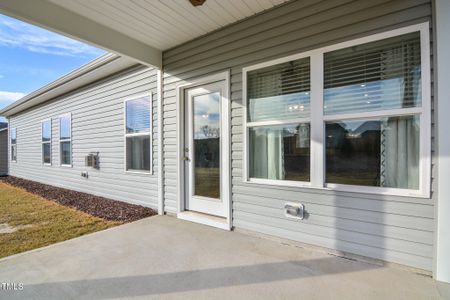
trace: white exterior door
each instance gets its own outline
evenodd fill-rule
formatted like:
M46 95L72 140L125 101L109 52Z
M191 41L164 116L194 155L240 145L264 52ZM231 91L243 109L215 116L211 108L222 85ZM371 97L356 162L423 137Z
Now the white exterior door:
M217 216L227 217L229 190L229 132L227 88L226 81L219 81L212 83L198 86L185 90L185 117L183 158L185 169L185 209Z

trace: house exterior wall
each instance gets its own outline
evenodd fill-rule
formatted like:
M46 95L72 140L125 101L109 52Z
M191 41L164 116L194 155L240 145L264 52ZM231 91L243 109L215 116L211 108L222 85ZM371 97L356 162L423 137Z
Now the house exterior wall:
M8 170L8 131L6 130L0 130L0 176L5 175L7 174Z
M155 154L158 145L157 136L157 123L156 70L138 66L112 76L66 95L10 117L10 128L17 128L17 162L10 162L10 175L92 194L157 208L157 156L153 155L152 174L146 174L126 173L124 166L124 99L129 97L147 92L153 94L153 122L153 150ZM59 116L71 112L72 122L72 167L61 167L59 161ZM41 152L41 120L52 119L52 166L42 165ZM100 169L96 170L85 166L85 157L91 152L99 152L100 160ZM88 179L81 176L81 171L88 171Z
M163 81L163 103L164 199L165 211L176 213L178 196L177 183L177 86L197 78L227 70L231 72L231 116L232 214L234 227L250 230L374 258L407 265L431 271L433 261L434 199L418 198L331 191L327 190L274 186L243 182L243 129L242 68L254 64L361 37L431 20L431 2L427 0L410 0L388 1L384 0L362 1L334 0L327 1L305 0L292 2L204 36L163 53L164 76ZM297 221L285 217L283 209L285 202L302 202L310 215L307 220Z

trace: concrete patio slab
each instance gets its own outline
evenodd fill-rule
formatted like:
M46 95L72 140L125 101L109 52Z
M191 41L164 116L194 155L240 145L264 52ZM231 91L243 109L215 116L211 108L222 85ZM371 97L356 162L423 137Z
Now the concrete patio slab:
M267 239L236 232L229 232L164 216L158 216L81 237L45 248L0 260L0 283L23 283L23 291L0 290L0 299L147 299L152 298L175 299L397 299L450 299L449 286L436 283L433 279L404 270L386 267L335 257L319 251L308 250Z

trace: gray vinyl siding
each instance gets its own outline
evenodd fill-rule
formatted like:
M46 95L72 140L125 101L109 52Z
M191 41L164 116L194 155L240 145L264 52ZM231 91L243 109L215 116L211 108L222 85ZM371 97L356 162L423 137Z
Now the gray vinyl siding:
M129 69L54 100L15 115L10 118L10 126L17 129L17 162L10 162L10 175L114 199L157 208L157 122L156 70L139 66ZM124 166L124 98L147 92L153 94L153 174L145 174L126 173ZM72 161L73 167L61 167L59 160L59 116L71 112L72 120ZM41 154L41 121L48 118L52 119L52 166L42 165ZM85 166L85 156L91 152L100 152L100 171ZM86 180L81 175L81 171L88 171L90 177Z
M6 130L0 130L0 176L2 175L6 175L8 171L8 131Z
M193 79L226 70L231 72L232 195L233 221L234 227L270 234L290 239L428 270L432 270L434 217L434 199L388 196L310 189L243 183L242 67L364 36L431 20L431 3L427 0L411 0L391 1L381 0L363 1L333 0L327 1L304 0L292 2L222 29L163 53L164 81L164 177L165 211L176 212L177 202L177 151L176 86ZM302 222L284 217L283 208L285 201L301 201L310 215Z

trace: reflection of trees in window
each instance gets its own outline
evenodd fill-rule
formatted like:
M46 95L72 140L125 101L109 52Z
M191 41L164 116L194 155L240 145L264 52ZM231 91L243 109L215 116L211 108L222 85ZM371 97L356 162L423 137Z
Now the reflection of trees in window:
M201 130L204 136L204 137L209 138L216 138L220 137L220 128L214 127L212 127L208 125L205 125L201 127Z

